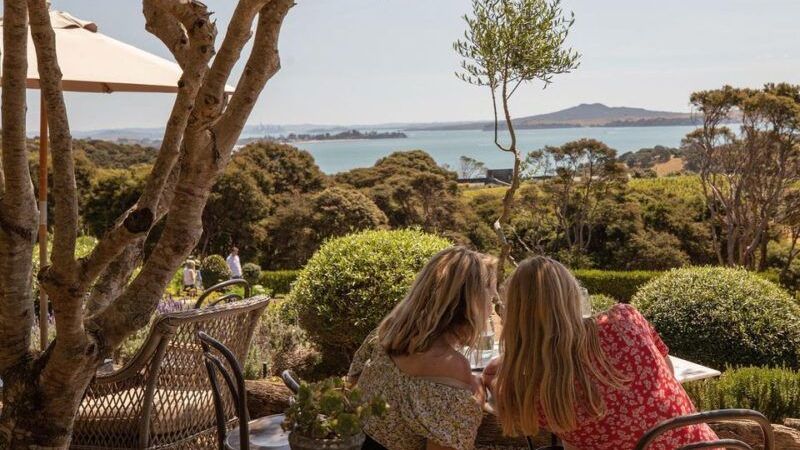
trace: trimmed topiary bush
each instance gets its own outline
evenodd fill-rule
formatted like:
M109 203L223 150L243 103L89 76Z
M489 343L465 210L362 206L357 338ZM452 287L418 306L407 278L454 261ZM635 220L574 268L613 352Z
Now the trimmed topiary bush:
M396 230L392 231L367 231L331 240L324 244L301 272L290 294L289 299L310 339L321 350L325 369L335 373L346 370L352 356L367 335L406 293L417 274L432 256L452 244L445 239L416 230Z
M642 287L634 297L632 302L656 328L675 355L719 369L729 366L785 366L797 369L800 364L800 308L786 292L777 285L743 269L716 267L697 267L672 270Z
M753 409L765 414L772 423L780 423L786 418L800 418L800 372L787 369L748 367L725 371L720 378L687 383L683 386L699 411L703 411L719 409L736 408Z
M259 284L259 282L261 275L261 268L258 264L252 263L245 263L242 267L242 277L252 286Z
M284 295L289 293L293 284L301 272L298 270L280 270L276 271L263 271L258 282L267 289L271 290L272 293L276 295Z
M224 258L219 255L210 255L203 259L201 269L204 287L208 288L228 279L231 277L231 273Z
M617 300L609 296L602 294L591 294L590 297L590 302L592 309L592 314L598 314L608 310L610 308L618 303Z
M612 297L618 301L625 303L629 302L639 288L654 278L665 272L659 271L612 271L588 269L573 270L574 275L587 290L591 295L602 294Z

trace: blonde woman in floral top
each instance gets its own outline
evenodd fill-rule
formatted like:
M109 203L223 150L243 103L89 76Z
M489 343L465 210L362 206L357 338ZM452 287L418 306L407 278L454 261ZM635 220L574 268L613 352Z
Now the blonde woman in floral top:
M496 296L495 259L461 247L454 247L436 254L420 273L406 296L383 320L378 327L365 341L354 357L349 375L367 397L382 396L391 407L383 417L369 419L363 427L368 437L364 449L413 450L472 450L482 417L483 391L480 381L472 375L469 362L458 350L465 346L474 346L485 326L491 310L491 301Z

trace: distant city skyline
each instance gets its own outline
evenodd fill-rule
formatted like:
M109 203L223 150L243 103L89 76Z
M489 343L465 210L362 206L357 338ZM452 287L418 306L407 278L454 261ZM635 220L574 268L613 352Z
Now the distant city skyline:
M283 68L268 85L250 119L251 124L302 124L334 125L487 120L492 112L487 90L467 85L454 77L459 61L450 46L464 31L462 16L471 10L470 0L299 0L284 24L280 45ZM539 84L525 87L512 105L514 117L545 113L585 103L638 107L655 110L687 112L689 95L696 90L717 88L725 84L756 87L771 81L800 83L800 42L796 38L796 18L800 16L800 2L789 0L723 0L648 2L637 0L563 0L564 9L575 12L576 20L569 43L583 55L581 67L573 73L560 76L544 91ZM174 97L165 94L66 94L73 130L164 126ZM140 1L53 0L53 7L98 24L101 32L164 57L170 57L163 45L145 31ZM207 0L215 14L222 39L235 1ZM38 127L38 91L29 92L28 128L34 135ZM240 75L242 63L233 76Z

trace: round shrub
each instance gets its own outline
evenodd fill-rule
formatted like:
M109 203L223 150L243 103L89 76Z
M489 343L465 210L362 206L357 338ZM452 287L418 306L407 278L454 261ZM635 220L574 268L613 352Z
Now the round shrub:
M607 295L601 294L591 294L590 297L590 301L592 312L592 314L598 314L606 311L618 303L615 299Z
M242 267L242 277L252 286L259 284L259 280L261 276L261 268L258 264L252 263L245 263Z
M314 255L301 272L289 295L289 300L297 312L301 324L306 330L311 341L315 343L321 351L325 368L333 372L345 370L352 356L369 333L406 293L416 275L434 254L450 246L450 242L442 238L416 230L374 230L349 235L328 241Z
M786 292L773 283L743 269L715 267L697 267L672 270L646 284L635 295L632 302L657 329L673 353L677 356L719 369L729 366L753 365L798 367L800 350L800 308Z
M231 274L230 270L224 258L219 255L208 255L202 262L202 266L201 270L203 279L203 285L207 288L215 285L230 278Z

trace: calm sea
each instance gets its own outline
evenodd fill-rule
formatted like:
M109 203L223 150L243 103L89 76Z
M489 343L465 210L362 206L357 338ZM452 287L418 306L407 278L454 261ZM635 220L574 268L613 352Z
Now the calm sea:
M440 164L448 164L456 171L461 155L474 158L485 163L488 168L499 169L512 167L512 157L507 153L501 152L493 145L493 133L476 130L459 131L407 131L407 139L391 139L311 142L293 144L311 152L322 171L330 174L373 165L378 159L394 151L417 149L425 150ZM520 147L525 153L550 145L560 145L569 141L586 137L600 140L617 150L619 154L658 145L677 147L685 135L694 129L691 125L670 127L572 128L554 129L520 130L518 136Z

